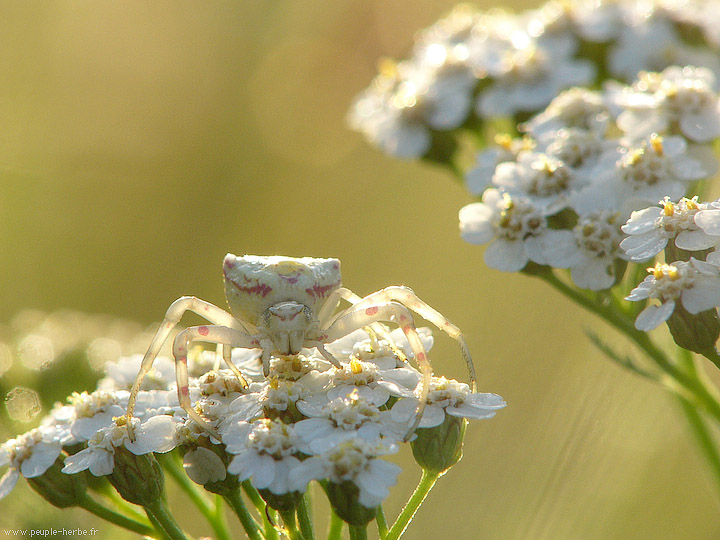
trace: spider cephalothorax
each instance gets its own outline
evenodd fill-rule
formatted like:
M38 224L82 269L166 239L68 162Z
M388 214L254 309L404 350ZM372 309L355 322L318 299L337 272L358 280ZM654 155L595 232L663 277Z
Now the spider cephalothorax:
M365 326L382 335L388 335L382 322L390 322L400 326L408 340L415 360L422 373L417 415L408 432L409 437L419 423L426 401L432 370L426 352L417 332L410 310L415 311L460 342L474 388L475 384L474 368L460 330L406 287L389 287L361 298L341 285L340 262L336 259L242 256L227 254L223 266L226 297L231 313L195 297L181 297L171 305L142 362L140 371L132 387L127 414L132 417L139 388L160 349L185 312L194 311L213 324L190 327L179 332L173 343L179 402L188 415L214 436L220 437L207 422L193 409L189 396L187 355L191 341L201 341L222 345L223 359L244 385L246 381L231 360L231 347L261 348L264 374L268 376L271 355L296 355L304 348L315 348L336 367L342 366L323 346ZM347 309L338 311L339 302L344 299L352 304Z

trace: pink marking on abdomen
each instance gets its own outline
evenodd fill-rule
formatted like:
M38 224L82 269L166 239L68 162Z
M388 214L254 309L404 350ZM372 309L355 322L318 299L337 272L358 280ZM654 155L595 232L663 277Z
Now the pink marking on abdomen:
M207 336L209 334L209 330L207 326L200 326L198 329L198 333L203 336Z
M272 287L266 284L259 283L253 286L244 287L240 285L234 281L230 280L230 281L240 292L244 293L257 294L264 297L272 291Z
M372 316L378 313L378 308L377 306L373 306L365 309L365 314L369 316Z

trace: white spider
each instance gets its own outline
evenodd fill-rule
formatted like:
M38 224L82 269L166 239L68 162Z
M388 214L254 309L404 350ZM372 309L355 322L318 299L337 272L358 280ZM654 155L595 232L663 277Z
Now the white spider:
M231 347L261 348L264 374L269 375L270 360L272 354L289 355L297 354L305 347L314 347L337 368L342 366L323 346L368 325L377 333L386 337L387 332L380 322L392 322L398 324L407 337L415 360L422 373L421 391L416 416L407 436L411 436L420 421L426 402L432 371L425 349L417 333L410 310L415 311L459 342L469 370L473 391L476 385L475 370L461 331L442 315L417 297L411 289L400 286L389 287L361 298L348 289L341 286L340 262L336 259L242 256L227 254L224 260L225 294L232 314L210 303L192 296L181 297L171 304L142 361L140 371L131 390L127 412L129 430L136 400L143 379L150 370L159 351L186 311L193 311L213 324L190 327L179 332L173 343L179 402L188 415L216 438L221 438L210 425L193 409L189 395L187 358L190 342L200 341L222 345L223 360L245 385L243 376L231 360ZM353 304L345 310L337 311L341 298Z

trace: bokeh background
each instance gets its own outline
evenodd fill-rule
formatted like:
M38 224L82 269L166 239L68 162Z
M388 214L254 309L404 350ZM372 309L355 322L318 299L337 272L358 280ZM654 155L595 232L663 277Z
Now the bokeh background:
M720 537L720 500L674 400L667 393L605 361L590 345L582 330L596 322L537 281L485 268L481 248L462 243L457 232L457 211L470 197L440 169L386 158L346 128L345 115L353 96L369 83L382 56L401 58L410 50L414 33L446 13L455 3L447 0L252 1L248 2L93 2L44 0L0 3L0 237L0 389L3 394L0 434L3 440L34 426L42 412L73 390L93 389L106 346L136 334L161 317L173 299L191 293L223 306L221 262L225 252L341 258L345 285L362 295L392 284L406 284L464 329L478 367L481 390L500 393L509 404L496 418L470 425L464 459L440 481L406 534L408 539L581 540L708 540ZM9 498L0 502L0 537L10 528L97 527L103 539L128 536L78 510L59 511L44 502L21 481ZM18 342L40 323L60 333L68 326L115 337L102 343L91 366L68 344L68 353L48 352L45 342ZM398 512L420 475L407 450L397 458L406 468L385 507L390 517ZM437 372L464 378L464 368L454 342L439 335L432 355ZM209 533L178 500L172 500L182 525L193 535ZM26 400L22 388L37 389L40 401ZM536 7L535 3L514 1L505 7ZM114 316L97 318L60 310Z

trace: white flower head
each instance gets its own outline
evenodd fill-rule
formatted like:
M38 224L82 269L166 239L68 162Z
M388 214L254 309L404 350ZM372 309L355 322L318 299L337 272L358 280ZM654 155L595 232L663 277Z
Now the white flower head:
M36 428L16 438L6 441L0 448L0 467L9 466L8 470L0 479L0 500L7 496L15 486L19 477L32 478L42 475L55 463L61 452L62 446L51 431L40 428Z
M483 419L493 417L498 409L505 407L506 403L500 396L490 393L473 393L467 384L443 377L432 377L430 385L430 389L427 399L427 403L418 427L423 428L430 428L441 424L445 419L446 414L452 416L471 419ZM418 407L419 402L417 397L409 397L398 400L391 409L393 419L406 426L413 421Z
M474 167L467 172L465 178L466 187L472 195L481 195L487 188L491 186L492 180L498 165L505 162L512 162L516 160L520 152L533 150L535 143L530 137L513 138L506 134L496 136L494 141L496 146L482 150L477 155Z
M174 449L178 442L177 432L178 420L170 416L155 416L144 422L136 418L132 419L135 436L135 442L130 439L124 417L116 418L110 426L101 428L87 441L87 448L66 458L64 467L62 471L67 474L75 474L87 469L95 476L102 476L111 474L114 468L114 457L116 448L123 446L135 455L142 455L154 452L164 453Z
M601 93L583 88L576 87L564 91L552 100L546 109L521 126L522 130L538 138L552 134L563 128L572 128L585 130L601 137L605 134L609 121L609 110Z
M625 109L617 119L618 126L634 141L654 133L670 133L682 135L696 142L708 142L720 136L720 101L715 90L716 82L714 74L706 68L684 67L671 66L660 73L643 73L638 83L619 94L618 101Z
M92 393L84 392L80 393L74 392L68 399L70 403L75 409L75 418L70 428L73 436L80 441L88 440L100 429L112 425L113 418L125 414L125 409L120 405L119 392L96 391Z
M720 237L714 237L709 235L695 222L695 218L698 213L708 208L707 203L697 203L697 197L680 199L677 203L673 203L667 196L655 206L632 212L630 219L621 228L628 236L619 245L625 252L631 261L642 261L650 259L662 251L667 245L670 240L674 240L674 246L687 251L697 251L712 248L720 242Z
M294 424L295 431L302 443L302 451L307 454L320 454L349 439L360 438L369 442L377 441L382 437L389 437L394 441L400 441L407 431L407 426L393 420L388 411L380 411L379 405L361 396L357 389L353 389L349 394L330 400L322 406L318 403L308 402L298 402L298 408L307 418Z
M575 86L589 85L595 77L595 68L591 63L583 60L576 60L570 57L569 51L558 51L541 47L537 43L529 42L523 46L507 50L501 62L506 66L503 75L481 92L476 106L478 115L483 118L491 118L499 116L511 116L518 112L532 112L540 110L549 104L560 91Z
M491 242L485 252L485 261L490 267L509 272L520 271L531 261L543 265L548 265L559 268L567 268L572 264L575 248L573 236L570 231L549 229L545 216L525 198L513 198L507 194L491 188L484 193L482 202L468 205L461 209L459 214L461 236L465 241L475 244L482 244Z
M580 216L577 225L573 228L573 232L577 248L575 259L571 267L571 276L574 283L582 288L593 290L602 290L611 287L616 281L615 268L616 259L625 257L619 250L619 245L622 238L620 213L606 210Z
M658 264L647 270L651 273L630 294L625 300L640 301L652 298L657 299L661 302L660 306L652 304L645 308L636 319L635 326L638 330L647 331L652 330L670 318L678 301L692 315L720 306L720 269L711 264L692 258L688 261L677 261L671 264Z
M380 504L389 494L389 488L393 486L401 470L399 466L377 458L379 456L397 452L398 448L396 444L390 444L383 441L372 443L356 438L345 441L321 455L306 459L291 474L291 485L297 490L303 490L310 480L328 479L332 483L352 482L359 488L359 503L368 508L373 508Z
M264 418L251 423L239 422L228 428L223 437L228 452L235 455L227 470L232 474L236 474L241 481L249 479L255 488L268 490L277 495L288 493L292 491L304 491L305 486L295 487L289 485L288 479L289 473L301 463L296 456L298 452L298 439L294 432L294 426Z

